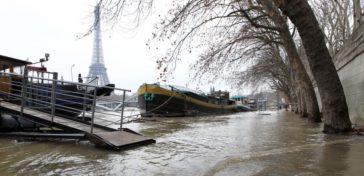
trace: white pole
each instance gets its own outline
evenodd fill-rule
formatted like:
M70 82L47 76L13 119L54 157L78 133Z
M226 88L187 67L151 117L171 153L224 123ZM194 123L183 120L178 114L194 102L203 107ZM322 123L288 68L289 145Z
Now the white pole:
M71 80L73 83L73 74L72 70L75 65L74 63L71 67Z

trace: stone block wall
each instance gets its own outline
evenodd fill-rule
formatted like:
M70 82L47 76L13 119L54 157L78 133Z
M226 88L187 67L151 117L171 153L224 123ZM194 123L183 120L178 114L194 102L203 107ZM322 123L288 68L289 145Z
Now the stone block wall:
M345 45L336 55L333 59L336 68L344 89L349 110L350 117L353 123L353 124L357 124L364 125L364 24L361 24L359 28L353 33L350 39L346 41Z

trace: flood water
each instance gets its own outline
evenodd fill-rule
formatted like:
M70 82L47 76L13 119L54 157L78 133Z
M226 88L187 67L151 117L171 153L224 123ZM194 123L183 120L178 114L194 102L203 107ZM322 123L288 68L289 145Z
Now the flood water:
M94 148L89 142L61 141L63 142L51 141L35 142L19 141L8 139L0 139L0 175L134 175L224 175L228 176L239 175L344 175L364 175L364 136L344 136L326 135L321 132L322 128L321 124L313 124L289 112L282 111L278 112L273 111L265 115L254 112L205 117L153 118L131 123L124 126L156 139L157 143L123 151L110 151Z

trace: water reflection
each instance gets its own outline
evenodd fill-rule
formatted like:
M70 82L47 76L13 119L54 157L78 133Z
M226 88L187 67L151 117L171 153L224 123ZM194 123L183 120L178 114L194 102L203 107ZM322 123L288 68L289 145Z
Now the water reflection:
M320 125L313 124L288 112L272 112L268 115L260 115L256 113L243 113L210 117L151 118L132 123L125 126L156 139L158 143L125 151L116 152L97 149L93 147L89 143L69 141L65 142L18 142L14 140L0 139L0 173L7 175L19 174L24 175L52 175L56 174L75 175L205 175L330 175L334 174L355 175L364 171L361 166L364 156L362 149L364 142L363 137L349 136L326 136L322 134Z
M333 174L331 173L343 174L344 171L348 169L348 163L346 163L348 160L348 152L350 149L350 144L348 143L339 143L335 145L325 145L322 147L322 151L320 152L319 163L319 168L323 168L319 171L321 175ZM327 136L326 141L330 141Z

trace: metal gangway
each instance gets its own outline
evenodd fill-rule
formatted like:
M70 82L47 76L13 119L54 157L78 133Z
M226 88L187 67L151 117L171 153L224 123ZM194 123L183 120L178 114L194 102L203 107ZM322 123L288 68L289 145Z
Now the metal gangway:
M87 139L99 146L115 149L156 142L152 139L144 136L127 128L123 128L124 118L124 106L126 93L131 91L119 88L100 86L89 84L71 82L57 79L58 75L56 72L49 72L43 71L35 74L25 68L23 74L7 73L3 71L0 72L0 92L2 113L6 113L18 118L34 123L38 130L27 130L2 133L0 135L4 136L37 137L78 138ZM96 107L99 101L113 103L119 103L121 111L118 113L106 111ZM111 98L100 95L100 91L112 89L115 94L120 94L120 99Z
M96 103L96 107L99 108L103 109L107 111L111 111L118 112L123 110L123 108L128 107L137 107L137 101L138 95L133 95L124 100L124 102L112 101L99 101Z

